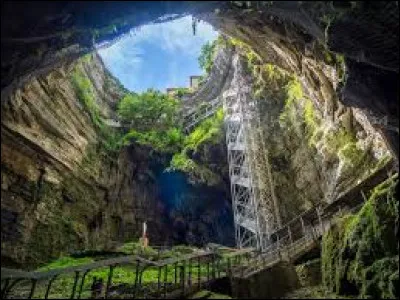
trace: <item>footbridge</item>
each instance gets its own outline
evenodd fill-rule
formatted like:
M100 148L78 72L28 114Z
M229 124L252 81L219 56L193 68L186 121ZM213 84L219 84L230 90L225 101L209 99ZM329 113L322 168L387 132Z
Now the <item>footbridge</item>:
M44 271L27 272L20 270L1 268L1 297L10 299L59 297L66 294L72 299L93 297L116 298L167 298L186 297L204 288L208 288L220 280L227 279L233 282L237 279L248 278L281 262L294 262L317 247L323 234L335 223L336 217L344 212L355 212L364 204L359 192L369 190L387 178L387 171L382 169L374 173L338 197L332 203L314 206L284 225L281 221L267 151L264 141L257 100L253 99L249 83L244 81L244 69L236 55L220 58L221 65L216 64L211 71L213 75L194 97L186 100L184 114L184 128L188 133L201 121L211 116L221 107L224 111L230 182L235 225L236 249L213 247L190 254L172 258L161 259L157 258L149 259L139 255L122 256L73 267ZM100 292L94 293L89 281L93 274L99 274L107 280ZM211 78L220 78L224 78L215 88ZM109 121L117 128L120 124Z
M162 259L162 254L150 259L140 255L133 255L117 257L71 267L56 269L48 271L40 271L30 272L5 268L1 268L1 299L33 299L66 298L74 299L89 298L154 298L186 298L203 289L212 289L214 284L220 286L224 279L230 283L227 294L232 293L232 288L238 280L249 278L282 262L294 262L314 249L319 247L321 237L337 220L336 216L345 213L358 211L364 203L360 193L371 189L387 177L387 171L383 169L378 171L344 193L335 201L324 206L319 205L311 208L272 233L271 242L269 246L262 250L254 248L235 249L216 245L210 245L205 248L186 255ZM104 286L94 292L91 280L96 275L106 280Z

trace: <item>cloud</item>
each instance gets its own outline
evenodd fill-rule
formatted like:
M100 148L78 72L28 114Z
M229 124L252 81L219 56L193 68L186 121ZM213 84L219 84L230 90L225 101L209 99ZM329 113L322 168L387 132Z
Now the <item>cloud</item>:
M138 47L132 47L132 46L129 40L121 40L121 42L112 45L106 48L99 49L99 53L105 62L121 63L132 66L136 66L142 62L143 50Z
M146 25L132 30L131 33L125 36L115 43L108 47L100 48L98 51L108 69L129 89L134 90L143 90L149 87L155 87L164 88L170 86L177 86L182 85L182 80L187 81L186 74L189 72L194 74L200 72L200 70L197 65L197 58L200 53L201 47L207 42L216 38L218 34L211 25L201 22L197 24L195 37L192 31L192 18L189 16L168 22Z
M133 36L130 37L133 43L150 42L148 43L158 44L163 50L171 52L177 52L185 53L189 55L197 54L200 50L201 46L208 41L217 38L218 32L213 29L211 25L203 22L198 23L197 26L196 35L193 35L192 26L192 20L191 16L180 18L166 23L162 23L147 25L140 28L135 31Z

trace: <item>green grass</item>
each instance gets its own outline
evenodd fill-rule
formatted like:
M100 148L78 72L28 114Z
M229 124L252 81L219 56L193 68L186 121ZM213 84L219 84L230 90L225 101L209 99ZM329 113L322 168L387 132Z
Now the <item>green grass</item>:
M43 266L38 268L37 271L46 271L50 270L63 268L75 266L89 263L94 262L94 259L90 257L76 258L65 256L66 257L62 257Z
M173 258L182 258L182 256L194 253L199 250L193 247L182 245L174 246L170 250L163 252L159 258L155 249L149 247L142 253L139 242L133 241L124 244L117 248L118 253L122 252L128 255L137 254L150 260ZM50 262L40 267L35 271L45 271L64 268L86 264L93 262L100 258L99 256L88 256L77 258L66 256ZM113 269L112 283L113 286L124 284L132 287L136 278L136 262L132 260L132 264L117 266ZM74 273L60 275L53 283L50 292L50 298L69 298L74 284ZM90 289L94 279L102 278L105 289L109 273L109 266L91 270L87 275L82 290L81 299L89 298L91 293ZM179 261L176 275L174 265L170 265L165 269L161 269L161 281L165 281L164 277L166 273L166 282L173 286L175 282L175 275L179 286L180 273L183 269L188 279L190 269L188 262L184 265ZM155 267L149 267L144 270L142 277L142 282L146 287L155 292L157 288L159 269ZM198 259L192 260L191 276L193 285L197 284L198 276L202 279L207 278L207 266L204 261L200 261L200 266L198 266ZM39 299L44 298L48 280L38 282L34 296L35 299ZM29 293L30 285L26 281L18 290L18 295L14 296L24 297ZM101 256L101 259L106 259L107 256L116 257L110 253ZM227 267L227 261L223 260L219 265ZM221 254L225 256L230 253L222 250ZM212 268L210 262L209 274L210 278ZM79 280L77 289L78 294L81 281ZM211 298L215 297L219 298L219 294L213 294ZM222 271L219 275L223 276L225 275Z
M51 298L68 298L72 290L74 279L74 273L69 274L64 274L60 276L53 282L51 290ZM45 271L75 266L90 263L95 261L94 257L88 257L76 258L65 256L44 265L37 269L37 271ZM112 278L112 285L125 284L134 285L136 275L135 262L132 260L132 264L119 266L115 267ZM117 248L117 251L122 252L128 255L137 254L148 259L154 260L158 258L156 249L149 247L142 252L139 242L130 242L124 244ZM105 287L109 273L109 267L102 267L91 271L87 274L83 288L82 298L88 298L90 295L90 287L94 279L102 278ZM174 247L168 251L162 253L159 259L176 258L180 258L184 255L190 254L198 249L188 246L180 245ZM159 269L155 267L149 267L144 270L142 277L142 281L144 285L149 284L153 284L158 282ZM192 264L192 281L194 285L197 281L198 275L198 271L200 271L200 278L207 278L207 265L202 261L198 269L197 260ZM47 281L39 282L34 297L36 299L43 298L46 290L46 285ZM168 265L166 274L167 274L166 282L171 283L175 283L175 272L174 265ZM180 274L183 266L180 262L178 265L177 277L179 282ZM187 263L184 268L185 273L189 275L189 266ZM161 278L163 282L166 270L162 269ZM25 290L29 290L29 286L26 286Z

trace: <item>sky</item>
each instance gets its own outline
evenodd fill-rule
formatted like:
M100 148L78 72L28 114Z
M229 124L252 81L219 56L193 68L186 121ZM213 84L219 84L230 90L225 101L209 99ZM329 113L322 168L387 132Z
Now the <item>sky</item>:
M207 41L211 41L217 38L218 32L213 29L211 25L203 22L198 23L196 29L196 36L193 35L192 26L192 17L189 16L164 23L146 25L134 31L114 44L106 48L100 48L98 51L106 66L114 76L118 78L125 87L131 91L140 92L147 90L149 88L154 88L164 92L167 87L189 87L189 76L194 75L201 75L203 72L198 63L198 58L201 48Z

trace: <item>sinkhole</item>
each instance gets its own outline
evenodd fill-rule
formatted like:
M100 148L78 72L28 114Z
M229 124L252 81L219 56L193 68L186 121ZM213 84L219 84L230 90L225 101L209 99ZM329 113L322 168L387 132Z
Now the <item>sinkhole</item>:
M381 218L369 214L385 212L389 224L396 224L391 188L396 184L398 167L398 5L395 2L361 3L356 1L323 3L319 1L50 2L35 5L23 2L2 3L1 204L2 264L12 268L44 271L134 254L150 260L198 254L221 245L237 249L255 249L251 255L274 253L273 249L289 249L290 262L296 265L312 260L299 269L322 263L333 270L337 262L330 262L329 251L336 255L328 235L336 233L333 220L352 220L347 230L361 233L368 218ZM372 293L357 280L332 279L346 294ZM110 293L119 294L121 286L115 286L130 281L127 270L140 274L130 267L117 267ZM363 260L346 248L352 235L346 233L340 241L347 250L339 255ZM156 275L151 267L142 275L150 291ZM386 210L370 209L378 205L376 199L388 193ZM113 271L90 273L89 280L105 279ZM7 286L2 292L26 293L31 288ZM389 254L395 248L385 237L393 233L389 231L383 238ZM376 245L363 235L360 244ZM313 248L297 247L314 239ZM62 290L62 281L55 280L54 290ZM65 286L73 288L74 278L65 280ZM45 287L39 283L36 293L45 293ZM392 256L383 263L391 270ZM92 288L82 283L84 294ZM371 283L381 293L382 284ZM356 264L368 266L373 259Z

